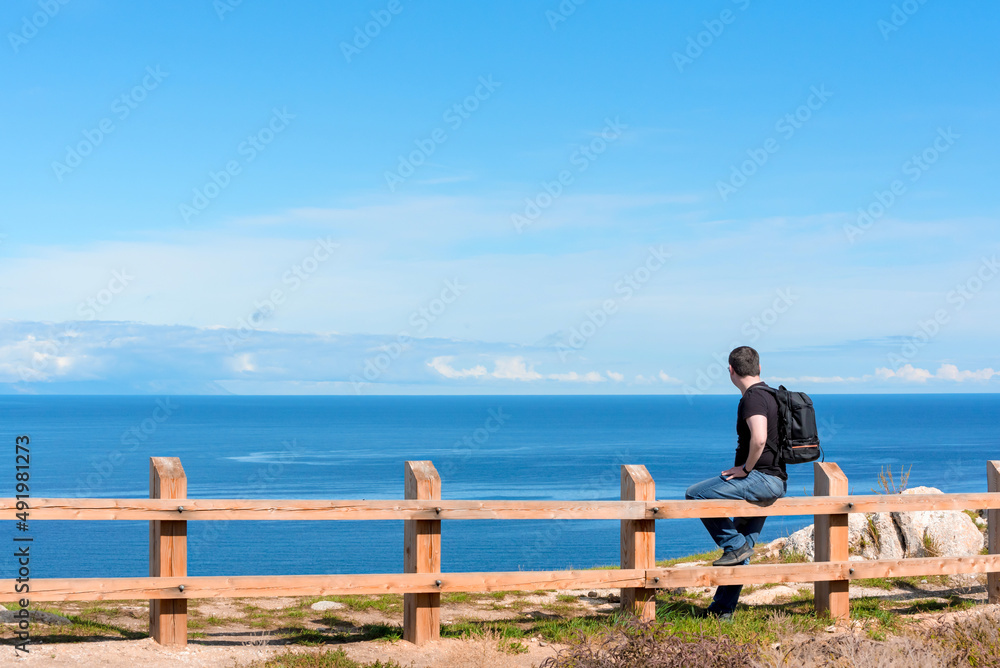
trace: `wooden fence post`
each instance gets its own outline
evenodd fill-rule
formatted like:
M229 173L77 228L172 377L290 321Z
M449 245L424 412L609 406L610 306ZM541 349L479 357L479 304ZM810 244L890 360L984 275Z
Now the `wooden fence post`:
M993 554L1000 554L1000 509L992 509L987 512L988 522L988 553ZM989 604L1000 604L1000 572L988 573L987 587ZM988 461L988 491L994 493L1000 493L1000 461Z
M150 543L149 576L154 577L174 577L187 575L187 555L186 534L187 522L183 520L151 520L150 525ZM158 644L170 646L185 646L187 642L187 599L149 600L150 635ZM167 457L150 457L150 499L173 498L183 499L187 497L187 480L179 458Z
M404 525L404 573L441 573L441 520L405 520ZM404 608L403 639L418 645L438 639L440 634L440 593L404 594ZM431 461L407 461L405 465L405 499L441 499L441 479Z
M849 514L814 515L815 562L849 561L848 544ZM832 618L838 621L850 621L849 583L848 579L814 583L815 608L818 614L828 611ZM845 496L849 494L847 477L836 463L829 462L825 463L814 462L814 496Z
M655 568L655 520L621 520L621 569L640 569ZM622 465L621 470L621 500L630 501L655 501L655 482L644 465ZM655 617L655 590L643 588L622 588L621 593L621 607L622 611L634 614L644 621L653 621Z

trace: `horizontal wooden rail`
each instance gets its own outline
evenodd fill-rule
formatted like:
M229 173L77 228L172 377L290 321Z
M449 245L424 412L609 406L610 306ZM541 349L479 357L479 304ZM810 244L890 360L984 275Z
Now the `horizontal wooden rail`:
M1000 492L981 493L802 497L782 498L765 507L738 500L575 501L473 500L324 500L188 499L31 499L30 515L33 520L407 520L469 520L502 519L510 520L585 519L625 520L765 516L821 515L874 512L985 509L1000 509ZM14 520L17 512L15 499L0 499L0 520Z
M178 599L347 595L352 594L374 595L392 593L404 594L454 592L548 590L643 587L646 581L646 570L528 571L481 573L423 573L344 575L248 576L31 579L31 601ZM14 601L23 596L13 592L14 580L3 580L0 602Z
M964 557L916 558L901 560L825 562L722 567L563 571L528 571L481 573L434 573L267 576L241 576L33 579L30 584L32 601L175 599L388 594L542 590L697 587L735 584L800 583L885 577L1000 572L1000 555L990 554ZM0 593L0 602L17 601L13 580L5 580Z
M645 587L660 588L713 586L737 584L757 584L813 582L927 575L949 575L965 573L986 573L1000 570L1000 555L989 554L963 557L910 558L898 560L812 562L787 564L772 564L724 567L647 569Z

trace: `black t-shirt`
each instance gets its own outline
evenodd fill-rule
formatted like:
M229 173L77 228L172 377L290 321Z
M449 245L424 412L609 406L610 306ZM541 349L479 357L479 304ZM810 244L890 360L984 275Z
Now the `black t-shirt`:
M762 382L750 387L739 403L737 426L738 443L734 466L740 466L746 463L748 457L751 434L747 419L755 415L764 415L767 420L767 439L765 447L753 468L763 473L787 480L785 466L778 456L778 408L777 401L770 392L753 388L768 387Z

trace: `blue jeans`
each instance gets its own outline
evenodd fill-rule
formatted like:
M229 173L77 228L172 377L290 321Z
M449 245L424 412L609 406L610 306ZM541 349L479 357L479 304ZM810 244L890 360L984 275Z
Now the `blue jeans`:
M725 480L721 475L695 484L687 489L686 498L690 500L718 499L743 500L759 505L767 505L786 494L788 484L779 478L753 470L744 478ZM756 545L766 517L746 518L703 518L703 523L718 546L727 552L739 549L749 542L751 547ZM720 614L734 612L743 585L727 585L718 587L710 610ZM749 560L744 560L743 565L749 564Z

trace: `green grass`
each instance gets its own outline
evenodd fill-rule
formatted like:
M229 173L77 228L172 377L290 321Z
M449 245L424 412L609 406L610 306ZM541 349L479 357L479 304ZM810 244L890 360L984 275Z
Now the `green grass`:
M61 626L45 627L50 633L40 634L36 628L32 635L32 642L49 644L77 642L86 639L98 639L121 638L131 640L147 638L149 634L145 631L134 631L121 626L88 618L82 615L67 614L53 609L35 608L36 610L48 612L66 617L73 623L68 626ZM107 613L95 613L91 610L90 615Z
M936 575L934 576L908 576L885 578L871 578L852 580L851 584L855 585L881 589L889 591L895 589L917 589L924 585L923 580L933 584L943 585L947 585L947 576Z
M851 581L851 584L865 587L881 589L889 591L898 588L897 582L897 578L870 578L866 579L859 579Z
M506 638L500 640L498 643L498 650L504 653L514 655L526 653L529 651L527 645L517 640Z
M657 607L657 621L666 625L666 632L670 634L688 633L693 634L722 635L742 643L776 642L780 630L773 621L776 615L783 616L785 625L797 632L815 632L830 624L828 619L816 616L812 606L812 595L800 593L787 603L749 607L739 606L731 621L721 621L715 618L699 618L696 614L702 607L679 597L665 602Z
M308 646L318 646L333 640L333 638L321 632L315 630L302 628L298 628L287 631L281 635L290 643L293 644Z
M441 626L441 638L462 638L495 637L501 639L523 639L538 635L550 642L566 642L581 635L592 636L607 630L608 626L618 623L618 614L609 615L599 615L561 619L537 619L527 616L520 616L514 619L498 620L466 620Z
M280 655L260 663L253 664L251 668L402 668L398 663L391 661L387 662L377 661L373 663L361 663L351 660L343 650L336 650L319 653L309 653L305 654L291 653Z
M399 594L384 594L371 596L361 595L336 595L321 597L310 597L300 602L299 607L303 609L307 608L319 601L331 601L343 604L345 608L354 611L364 611L375 610L385 613L396 613L402 611L403 597Z
M896 610L902 614L924 613L931 612L949 612L967 609L975 606L977 602L965 599L953 595L946 600L938 599L924 599L909 601L907 608Z
M865 629L870 638L874 640L883 641L891 634L898 633L903 622L899 613L888 608L889 602L873 597L861 597L850 600L851 619L861 620L865 625Z

